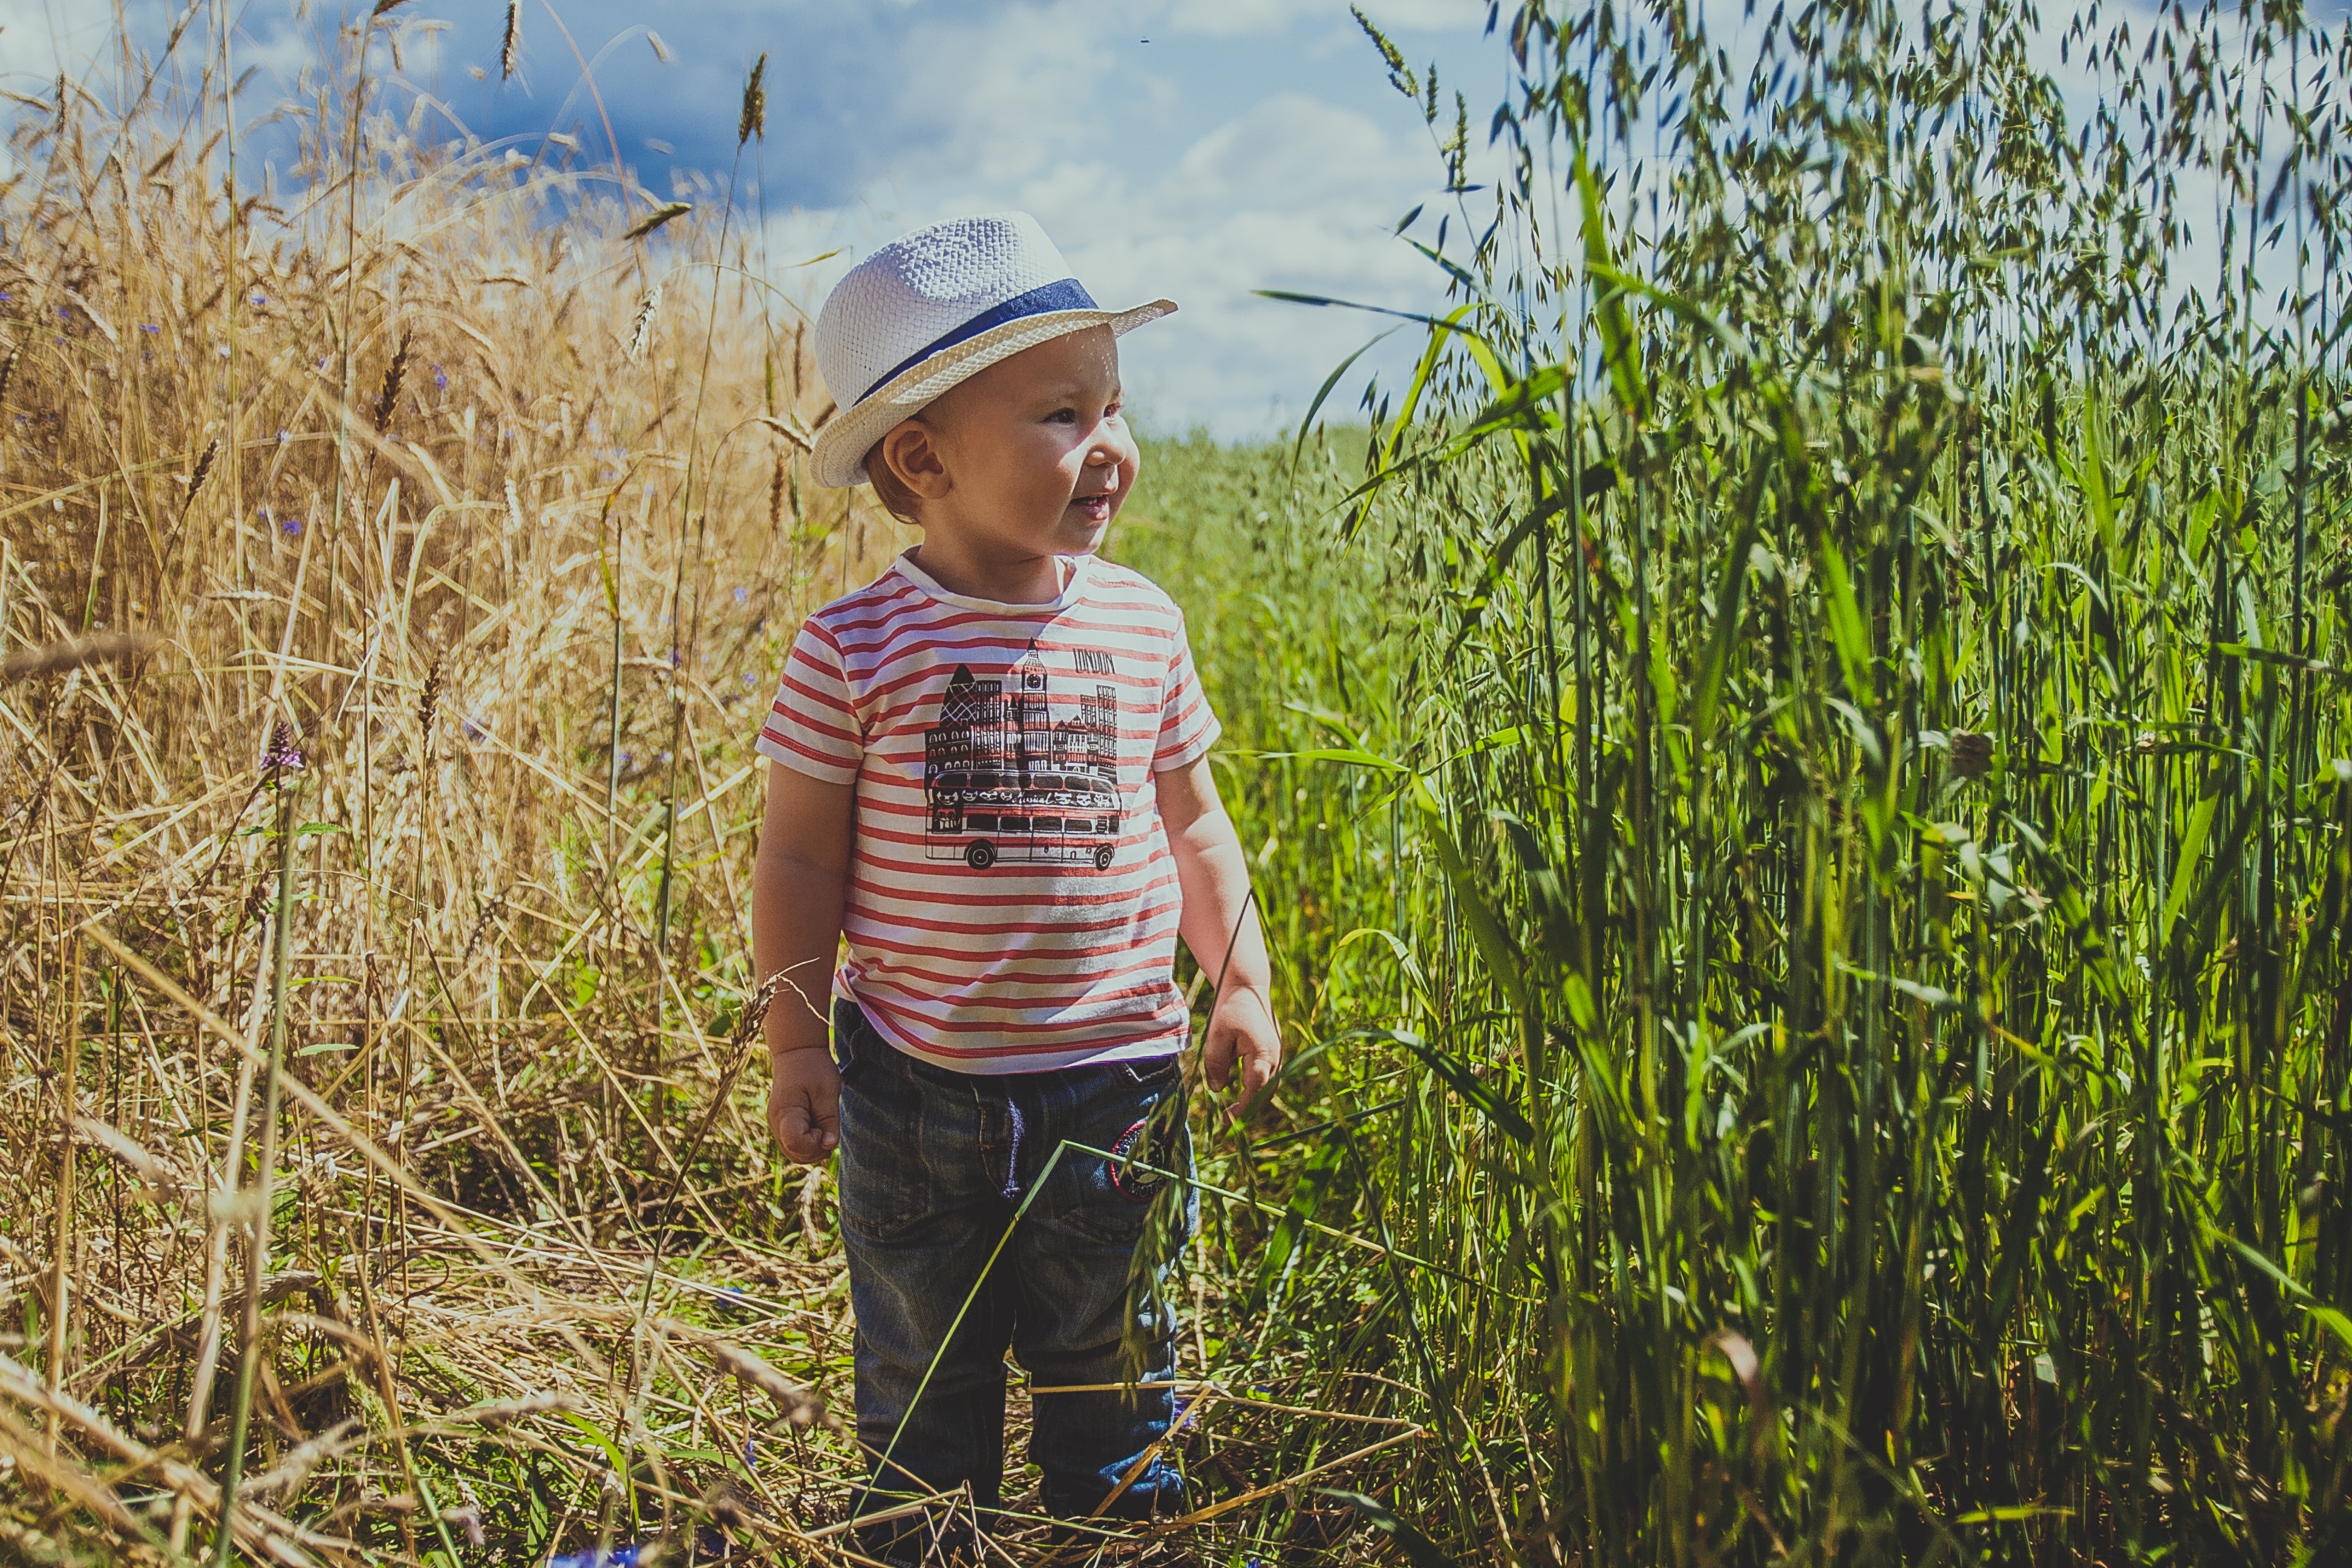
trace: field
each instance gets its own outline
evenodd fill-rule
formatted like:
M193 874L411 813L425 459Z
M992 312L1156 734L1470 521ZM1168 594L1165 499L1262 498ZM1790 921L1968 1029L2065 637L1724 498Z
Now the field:
M2347 37L2289 9L2037 16L2013 6L1781 9L1722 36L1665 3L1501 12L1519 87L1490 121L1372 34L1365 58L1422 108L1449 194L1415 225L1446 313L1365 322L1426 342L1418 373L1257 447L1160 437L1109 549L1176 595L1226 734L1216 765L1256 875L1292 1060L1238 1141L1196 1095L1202 1225L1178 1273L1192 1516L1157 1544L1176 1562L1465 1563L2330 1563L2352 1542L2352 388L2345 381ZM827 414L784 270L719 184L677 214L574 153L425 142L356 31L315 101L278 126L307 156L284 191L240 186L218 38L198 12L176 50L17 111L0 214L0 1562L494 1563L845 1558L849 1317L827 1178L771 1157L744 910L761 783L749 744L797 620L911 540L867 498L807 488L802 456ZM1120 1541L1054 1552L1017 1510L996 1561L1134 1561Z

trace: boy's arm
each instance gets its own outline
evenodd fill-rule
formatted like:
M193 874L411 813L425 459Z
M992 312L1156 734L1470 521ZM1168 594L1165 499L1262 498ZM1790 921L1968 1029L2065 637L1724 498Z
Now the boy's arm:
M854 785L822 782L780 763L772 763L764 822L754 867L751 904L755 970L761 983L783 977L763 1024L773 1068L768 1114L770 1130L790 1158L808 1164L822 1162L837 1143L839 1079L829 1048L828 1010L833 966L838 946L851 846Z
M1272 1010L1270 966L1261 923L1250 898L1247 864L1234 826L1219 798L1206 756L1154 775L1159 808L1178 868L1182 894L1181 931L1195 960L1217 987L1203 1047L1203 1067L1211 1088L1225 1089L1239 1059L1242 1094L1228 1113L1237 1117L1280 1068L1281 1046Z

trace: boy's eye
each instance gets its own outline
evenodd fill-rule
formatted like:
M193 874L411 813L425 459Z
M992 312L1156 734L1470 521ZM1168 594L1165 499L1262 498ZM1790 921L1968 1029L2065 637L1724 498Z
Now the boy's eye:
M1047 422L1061 423L1075 423L1076 419L1076 409L1066 407L1055 411L1047 416Z

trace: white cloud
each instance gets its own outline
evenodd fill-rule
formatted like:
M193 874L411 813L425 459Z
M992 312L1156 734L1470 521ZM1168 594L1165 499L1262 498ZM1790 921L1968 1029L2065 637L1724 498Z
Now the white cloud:
M771 233L771 253L782 259L845 245L842 258L801 278L812 310L840 270L889 234L954 214L1022 207L1038 216L1097 299L1120 306L1165 295L1179 301L1179 314L1130 336L1124 348L1130 402L1144 423L1163 431L1205 425L1224 437L1259 434L1299 415L1329 368L1385 324L1368 315L1265 300L1253 291L1273 287L1401 308L1427 308L1443 297L1442 278L1390 233L1398 217L1442 182L1442 168L1405 111L1411 142L1364 113L1297 91L1276 92L1195 136L1158 172L1141 174L1106 135L1105 110L1078 86L1103 70L1102 28L1076 24L1099 10L1045 4L1023 7L988 27L926 28L907 50L905 109L936 123L940 135L850 206L782 219ZM1153 84L1146 81L1142 102L1121 110L1150 118Z
M1137 184L1109 162L1077 157L1050 162L1008 188L982 179L943 188L894 211L878 199L862 213L799 214L771 238L774 255L808 254L846 229L873 230L872 238L952 214L1018 205L1035 214L1097 300L1118 307L1165 295L1179 301L1179 314L1128 338L1124 354L1131 401L1142 421L1162 431L1205 424L1223 437L1255 434L1298 415L1328 370L1381 325L1370 316L1260 300L1253 290L1275 287L1402 308L1428 307L1442 292L1435 270L1389 235L1389 225L1439 173L1433 158L1403 150L1367 116L1298 94L1279 94L1197 140L1163 175ZM850 258L845 256L821 281L827 285Z
M112 7L83 4L58 5L53 0L0 0L0 78L19 91L32 90L26 78L52 86L61 68L79 79L114 34Z
M0 86L29 97L53 101L60 73L101 95L110 84L99 68L115 37L114 8L80 0L0 0ZM0 144L0 179L16 174L16 164L12 151ZM155 7L143 2L129 7L134 19L142 18Z
M1347 0L1179 0L1165 19L1174 32L1231 37L1286 29L1297 23L1350 22ZM1483 26L1486 11L1486 0L1360 0L1366 15L1385 30L1451 30Z
M1065 165L1024 187L1020 197L1055 235L1088 288L1108 300L1139 300L1165 294L1180 302L1180 314L1129 338L1125 357L1132 395L1141 417L1163 430L1203 423L1225 436L1263 429L1286 415L1295 418L1328 370L1378 327L1370 317L1257 299L1254 289L1277 288L1401 307L1430 304L1438 295L1435 272L1387 233L1413 191L1432 184L1433 163L1401 149L1368 117L1298 94L1278 94L1198 140L1163 177L1131 188L1103 166Z
M1100 6L1079 0L1056 0L1050 4L1021 5L985 19L940 23L909 30L898 108L910 121L937 124L940 135L907 173L964 177L994 185L1020 179L1097 137L1092 84L1108 73L1111 63Z

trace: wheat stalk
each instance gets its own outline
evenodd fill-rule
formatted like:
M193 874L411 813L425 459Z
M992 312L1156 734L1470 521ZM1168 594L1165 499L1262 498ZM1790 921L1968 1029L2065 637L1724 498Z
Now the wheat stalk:
M626 356L632 363L641 360L650 342L663 295L663 287L657 283L646 292L636 308L627 340Z
M739 148L756 136L763 140L767 100L764 80L764 73L768 57L764 50L759 57L748 76L742 96L739 119Z
M521 0L508 0L500 56L500 74L502 81L511 79L519 68L521 42Z
M398 338L394 353L386 368L373 410L373 422L379 434L387 433L397 407L412 345L412 336L404 330Z

